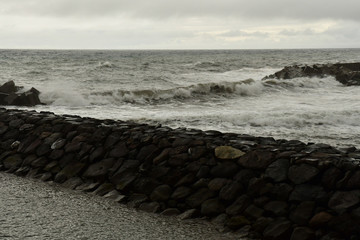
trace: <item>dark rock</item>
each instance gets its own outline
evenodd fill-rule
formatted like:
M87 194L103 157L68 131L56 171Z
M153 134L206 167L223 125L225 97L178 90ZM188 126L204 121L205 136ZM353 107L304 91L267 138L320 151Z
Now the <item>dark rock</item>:
M48 152L49 154L51 150L50 145L46 144L43 144L39 146L36 150L36 154L39 156L43 156L48 154Z
M310 219L309 224L310 227L317 228L326 226L332 219L333 217L334 216L329 213L323 211L316 214Z
M249 206L245 209L244 214L246 216L250 219L254 219L255 220L262 216L264 212L264 210L263 209L256 206L252 204L252 205Z
M333 189L335 188L337 183L342 179L344 175L342 171L335 167L333 167L328 169L323 173L322 178L322 185L329 189Z
M271 201L266 204L265 203L264 210L267 212L276 217L286 216L288 212L288 206L287 202L283 201Z
M344 210L349 208L359 203L360 201L360 191L358 190L354 190L352 191L338 191L333 194L329 201L328 205L331 209L338 210Z
M45 167L48 163L48 159L45 157L40 157L31 162L31 166L37 168L41 168Z
M178 154L171 156L168 160L168 164L171 166L176 167L183 166L185 163L189 158L187 153L180 153L182 154Z
M297 184L301 184L309 181L315 177L319 172L319 171L317 168L307 164L302 164L298 165L294 165L290 167L288 173L288 177L293 183Z
M13 169L17 168L22 164L23 160L21 156L22 155L16 154L14 155L12 155L8 157L3 160L3 164L6 170L7 169Z
M93 193L97 195L102 196L110 192L110 191L114 190L114 185L110 183L104 183L100 185Z
M234 216L230 218L229 219L226 223L226 226L230 228L231 229L238 229L243 226L251 224L251 223L246 217L242 216Z
M238 164L243 167L253 169L264 169L268 167L275 159L274 157L274 153L267 151L262 151L256 150L258 151L252 151L247 153L238 160Z
M74 162L69 164L56 175L54 181L59 183L63 183L64 182L68 179L77 175L85 166L85 164L80 162Z
M292 226L291 222L284 218L280 218L270 223L265 229L263 233L264 238L267 239L287 240L290 239L290 236L292 232L292 230L291 226Z
M15 85L14 81L9 81L0 86L0 92L2 93L6 93L8 94L16 92L20 89L19 88L15 86Z
M244 194L236 199L230 206L226 208L226 213L233 216L242 214L245 209L251 204L251 200L250 197Z
M160 204L156 202L154 202L146 203L148 202L140 204L139 209L139 210L152 213L155 213L160 211Z
M209 176L208 175L210 171L210 170L209 166L201 166L196 175L196 177L200 179L200 178L204 178Z
M119 143L115 146L113 148L110 152L109 155L111 157L118 158L126 156L129 152L128 147L127 149L126 143L122 142Z
M193 194L189 196L186 200L186 202L190 207L194 208L199 206L205 201L210 198L214 196L214 192L210 190L207 188L201 188Z
M190 173L186 175L179 180L175 185L175 187L177 187L183 185L187 185L194 182L196 178L194 174L192 173Z
M303 201L305 202L301 202L295 209L290 212L289 219L295 223L299 224L300 225L306 225L311 217L313 216L313 212L315 207L315 202L309 201Z
M301 202L306 201L324 201L326 198L326 193L322 187L321 186L306 184L299 184L301 185L296 185L294 189L290 195L289 198L290 201L297 201Z
M257 232L262 233L267 226L273 221L273 219L268 217L261 217L257 219L256 220L252 225L253 230Z
M65 146L66 142L66 139L60 139L56 140L51 146L51 149L60 149Z
M307 227L296 227L293 231L292 235L291 236L290 240L315 240L316 238L315 232L311 229Z
M287 178L288 171L289 167L289 160L287 159L279 159L269 165L265 172L265 176L270 178L275 182L281 182L286 180Z
M132 208L138 208L140 205L141 204L148 200L148 198L146 194L134 193L129 196L127 205Z
M60 149L56 149L54 150L50 153L49 158L53 160L57 160L63 157L64 153L64 150Z
M103 177L107 175L108 171L114 164L115 160L111 158L109 158L93 164L89 166L85 172L84 171L83 177L90 178L99 178Z
M174 192L172 193L171 198L174 199L182 199L190 195L192 191L191 188L187 187L181 186L177 188L176 188Z
M168 185L161 185L157 187L153 190L153 191L150 196L150 199L153 201L158 201L160 202L168 200L173 191L171 187Z
M355 172L354 172L352 176L350 178L347 183L347 188L350 189L359 189L360 187L360 170L359 170Z
M286 183L278 183L273 186L270 192L271 196L273 196L276 200L287 201L291 192L292 192L293 188L292 186Z
M219 198L226 201L232 201L236 199L243 191L243 186L238 182L232 182L228 184L221 188L219 195Z
M199 215L199 211L196 209L190 209L177 216L179 220L180 219L183 220L189 219L195 217Z
M158 147L154 145L147 145L149 146L144 146L139 152L135 158L141 162L149 160L153 160L156 156L159 151Z
M79 152L79 151L81 148L83 144L82 142L73 142L66 144L65 149L65 151L66 153Z
M116 202L121 202L126 198L125 195L121 195L117 190L113 190L104 195L104 197L112 200Z
M87 182L85 183L80 185L75 188L77 190L86 192L90 192L95 190L100 184L101 183L95 182Z
M225 210L224 205L220 202L218 198L212 198L214 199L209 199L202 203L201 206L201 213L206 216L215 216L220 214L224 212Z
M229 179L223 178L215 178L211 180L210 181L208 185L208 188L213 191L218 191L225 185L229 182Z
M77 177L72 177L74 178L71 178L65 181L62 185L63 186L67 188L74 189L79 186L83 184L83 182L81 178Z
M199 147L193 147L189 148L189 152L191 160L192 159L198 159L204 156L208 151L208 149L207 148L202 146L197 146Z
M200 179L191 186L195 189L197 189L207 187L208 187L209 181L209 179L202 178Z
M268 193L272 190L273 186L272 184L267 182L264 178L253 178L249 181L248 190L248 195L253 196L261 196Z
M167 216L176 216L180 214L181 212L176 208L169 208L167 209L166 209L160 213L160 215Z
M232 178L237 172L238 171L238 167L236 163L232 162L225 162L218 164L219 165L213 167L210 172L211 174L212 175L216 177L228 178Z
M153 159L153 164L158 164L164 161L168 158L170 150L170 148L167 148L165 149L157 156Z
M160 185L160 184L157 180L147 177L140 177L136 179L135 179L134 183L133 181L132 189L134 192L143 193L149 195L151 194L156 187ZM169 196L171 194L170 192Z

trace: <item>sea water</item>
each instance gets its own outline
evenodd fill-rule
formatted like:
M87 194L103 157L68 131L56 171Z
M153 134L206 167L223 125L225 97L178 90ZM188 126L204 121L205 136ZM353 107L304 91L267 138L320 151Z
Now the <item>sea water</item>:
M34 87L41 91L40 99L47 105L28 108L43 111L51 111L57 114L70 114L105 119L133 120L141 123L160 124L176 128L195 128L205 130L215 130L291 140L295 139L307 142L325 143L341 147L360 146L360 86L344 86L332 77L318 78L299 78L287 80L261 80L288 65L347 62L360 62L360 49L300 49L298 50L200 50L182 51L154 50L135 50L131 51L107 50L0 50L0 84L13 79L17 85L27 88Z

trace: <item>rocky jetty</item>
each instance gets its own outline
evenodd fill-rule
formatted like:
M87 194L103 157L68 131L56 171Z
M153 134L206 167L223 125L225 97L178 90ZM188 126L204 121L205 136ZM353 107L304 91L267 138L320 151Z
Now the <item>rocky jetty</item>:
M0 109L0 169L21 176L33 177L46 181L53 181L69 188L96 194L141 210L171 216L176 216L181 219L204 217L223 225L225 229L244 232L251 238L264 239L308 240L313 239L360 239L360 150L354 148L340 149L324 144L305 143L295 140L291 141L214 131L203 131L191 129L173 129L165 127L110 120L100 120L67 115L59 116L49 112L41 112Z
M302 65L288 66L281 70L271 75L265 77L264 79L278 78L279 79L289 79L301 77L316 77L335 76L336 80L347 86L360 85L360 63L338 63L334 64L318 64L310 66L308 65Z
M26 106L34 106L40 104L42 104L39 98L40 93L37 89L33 88L29 90L24 92L20 92L20 91L23 87L16 86L14 82L10 81L0 86L0 105L5 105Z

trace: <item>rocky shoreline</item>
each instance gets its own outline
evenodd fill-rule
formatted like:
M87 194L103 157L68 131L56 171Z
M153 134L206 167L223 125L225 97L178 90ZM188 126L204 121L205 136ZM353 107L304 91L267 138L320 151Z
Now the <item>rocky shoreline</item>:
M228 230L249 232L249 237L264 239L356 239L360 237L360 150L354 148L340 149L324 144L305 143L295 140L291 141L214 131L204 131L192 129L173 129L166 127L111 120L101 120L67 115L59 116L49 112L42 112L0 109L0 169L21 176L34 177L46 181L53 181L69 188L93 193L144 211L176 216L182 219L201 217L223 224Z

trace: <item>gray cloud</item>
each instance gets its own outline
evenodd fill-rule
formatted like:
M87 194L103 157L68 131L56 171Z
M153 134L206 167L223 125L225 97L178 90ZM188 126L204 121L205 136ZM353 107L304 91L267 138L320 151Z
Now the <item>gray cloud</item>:
M241 0L224 0L220 1L198 0L184 0L180 1L158 0L94 0L35 0L31 1L25 0L2 0L2 5L3 13L12 14L64 17L99 17L117 15L126 15L139 18L161 19L175 17L218 17L251 18L263 19L274 18L280 18L308 20L321 19L340 19L360 21L360 15L357 10L360 9L360 1L356 0L333 1L327 0L306 1L290 0L259 0L255 1Z

